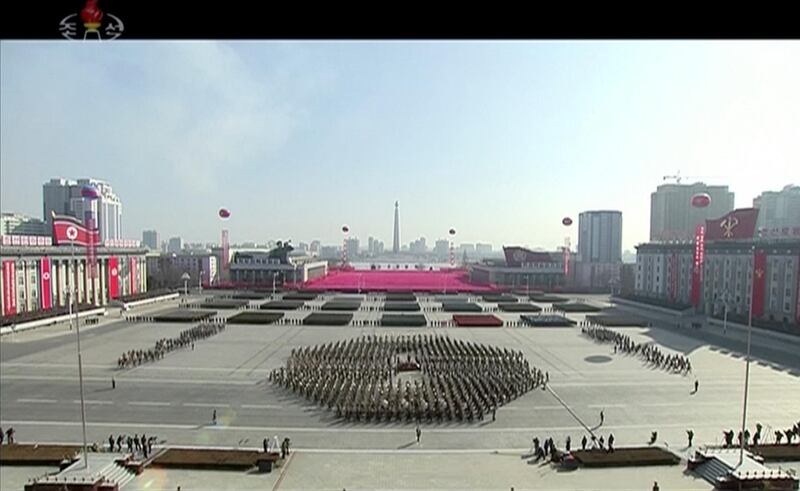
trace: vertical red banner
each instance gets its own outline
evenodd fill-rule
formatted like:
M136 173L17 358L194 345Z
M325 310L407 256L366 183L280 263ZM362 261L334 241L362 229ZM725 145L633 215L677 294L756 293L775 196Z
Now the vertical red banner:
M704 256L704 249L705 229L703 225L697 225L695 232L695 245L693 263L691 297L691 303L696 307L700 305L701 299L702 280Z
M2 262L3 272L3 299L4 303L3 316L11 316L17 314L16 297L16 280L15 261L7 260Z
M754 318L760 317L764 315L765 299L765 288L767 272L766 264L767 266L766 250L756 250L754 258L752 301L752 314Z
M88 279L93 280L97 277L96 268L96 262L97 258L96 254L97 244L99 240L99 233L96 227L96 222L92 210L85 211L85 221L86 229L90 232L87 236L86 252Z
M45 257L40 260L40 305L43 310L52 308L52 283L51 278L52 274L51 272L50 261L48 257Z
M108 261L108 285L109 299L115 299L119 297L119 265L117 256L111 256Z
M131 257L129 261L129 266L130 288L130 293L133 294L137 293L137 263L135 257Z
M671 275L670 294L671 299L674 303L677 297L678 283L678 257L676 252L673 252L671 259L670 270Z

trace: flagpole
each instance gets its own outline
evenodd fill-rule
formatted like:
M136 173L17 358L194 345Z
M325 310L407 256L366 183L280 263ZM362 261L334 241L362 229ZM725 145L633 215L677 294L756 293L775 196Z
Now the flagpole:
M754 244L752 250L753 268L750 299L747 342L746 368L745 379L742 423L740 447L739 466L743 464L743 458L745 442L744 436L746 428L746 422L747 406L749 386L749 380L751 356L751 340L752 328L753 304L755 289L756 274L755 265L756 259L755 254L756 248Z
M79 374L80 396L81 406L82 428L84 459L84 468L88 470L88 449L86 431L86 417L82 368L82 356L80 338L79 318L78 314L79 310L77 298L78 296L78 269L77 264L74 264L75 270L74 280L75 288L74 286L75 293L73 296L75 316L75 323L77 343L78 366ZM75 263L75 243L73 239L71 242L71 250L72 262Z

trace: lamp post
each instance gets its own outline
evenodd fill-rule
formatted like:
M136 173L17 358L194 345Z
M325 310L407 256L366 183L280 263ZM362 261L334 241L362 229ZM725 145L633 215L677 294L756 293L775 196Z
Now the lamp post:
M745 381L743 407L742 426L741 430L742 438L740 444L740 453L738 466L741 466L743 462L743 457L745 441L744 436L746 424L747 405L749 388L749 380L751 356L751 340L752 328L753 306L753 301L756 277L755 264L756 257L755 256L756 248L754 244L751 250L751 255L753 263L753 270L751 282L748 323L747 347Z
M184 295L188 297L188 282L191 278L188 272L184 272L181 278L183 280L184 284Z
M82 368L82 358L79 323L78 288L77 280L78 276L78 268L75 262L75 238L77 238L77 231L70 236L69 229L67 233L70 239L71 249L71 264L74 268L74 274L71 274L73 287L72 301L74 302L74 314L75 312L74 322L76 331L77 349L79 377L79 384L81 408L83 448L84 456L84 468L88 470L88 448L86 432L86 417L84 391Z

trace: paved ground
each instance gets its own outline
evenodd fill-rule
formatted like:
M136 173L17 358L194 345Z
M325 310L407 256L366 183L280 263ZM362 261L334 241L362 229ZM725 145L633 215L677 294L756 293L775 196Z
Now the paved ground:
M585 432L584 423L606 437L613 432L618 446L645 444L652 430L659 431L659 442L683 455L687 453L685 430L692 427L696 444L719 443L724 429L740 427L744 364L733 336L725 349L710 345L695 332L681 332L673 328L621 328L639 342L658 342L664 350L689 355L695 372L689 378L645 367L638 358L613 354L613 347L593 343L576 328L391 329L385 328L230 325L222 334L197 342L194 350L175 351L159 362L124 371L116 370L116 360L123 350L151 347L158 338L173 336L190 325L133 323L116 320L83 333L82 342L89 439L104 442L110 434L143 432L177 444L259 447L264 436L290 437L299 452L279 484L281 489L427 488L437 474L445 475L433 487L452 489L463 487L477 489L498 482L497 488L543 486L549 489L579 489L581 484L547 469L529 465L520 459L533 437L552 437L561 445L568 434L575 444ZM419 334L431 333L522 350L532 364L550 373L550 391L535 391L498 410L496 423L423 425L422 445L415 446L413 424L358 424L336 421L331 415L264 381L268 371L281 365L294 347L345 339L367 333ZM79 442L81 433L75 335L66 329L62 334L27 332L0 339L0 427L14 426L21 441ZM751 428L761 421L770 436L773 428L785 428L797 421L800 387L795 365L766 360L751 365L751 388L748 421ZM708 489L675 469L663 471L676 479L670 489ZM648 484L651 472L631 471L643 481L620 477L630 489ZM652 315L655 325L670 323L666 316ZM582 470L572 476L619 472ZM212 410L218 409L218 425L210 425ZM691 394L695 376L701 384L698 394ZM142 476L125 489L134 489L144 481ZM600 410L605 410L605 423L598 428ZM381 313L358 313L365 318L377 318ZM482 481L487 472L501 481ZM508 321L519 317L513 314L499 314ZM116 377L117 389L111 390L110 377ZM604 297L588 297L589 301L601 303ZM265 487L263 479L252 486ZM460 471L475 468L474 474ZM569 405L577 419L563 405Z

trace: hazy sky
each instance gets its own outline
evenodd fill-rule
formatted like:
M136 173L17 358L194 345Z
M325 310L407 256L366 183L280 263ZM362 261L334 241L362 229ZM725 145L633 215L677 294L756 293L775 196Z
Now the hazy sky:
M143 228L156 228L164 238L178 234L188 241L217 241L222 225L215 212L223 205L233 212L227 224L233 242L285 239L339 243L344 222L364 243L371 234L391 246L393 203L400 200L402 243L424 235L431 245L452 226L458 230L456 241L557 247L568 232L577 243L577 214L586 209L617 209L623 212L623 248L628 249L649 237L649 195L668 173L703 177L707 183L731 185L738 207L750 206L755 195L800 181L800 42L367 42L116 42L101 43L59 42L3 42L0 49L1 209L41 216L42 183L52 177L95 177L109 181L123 201L125 236L139 239ZM560 223L565 215L576 219L569 232Z

